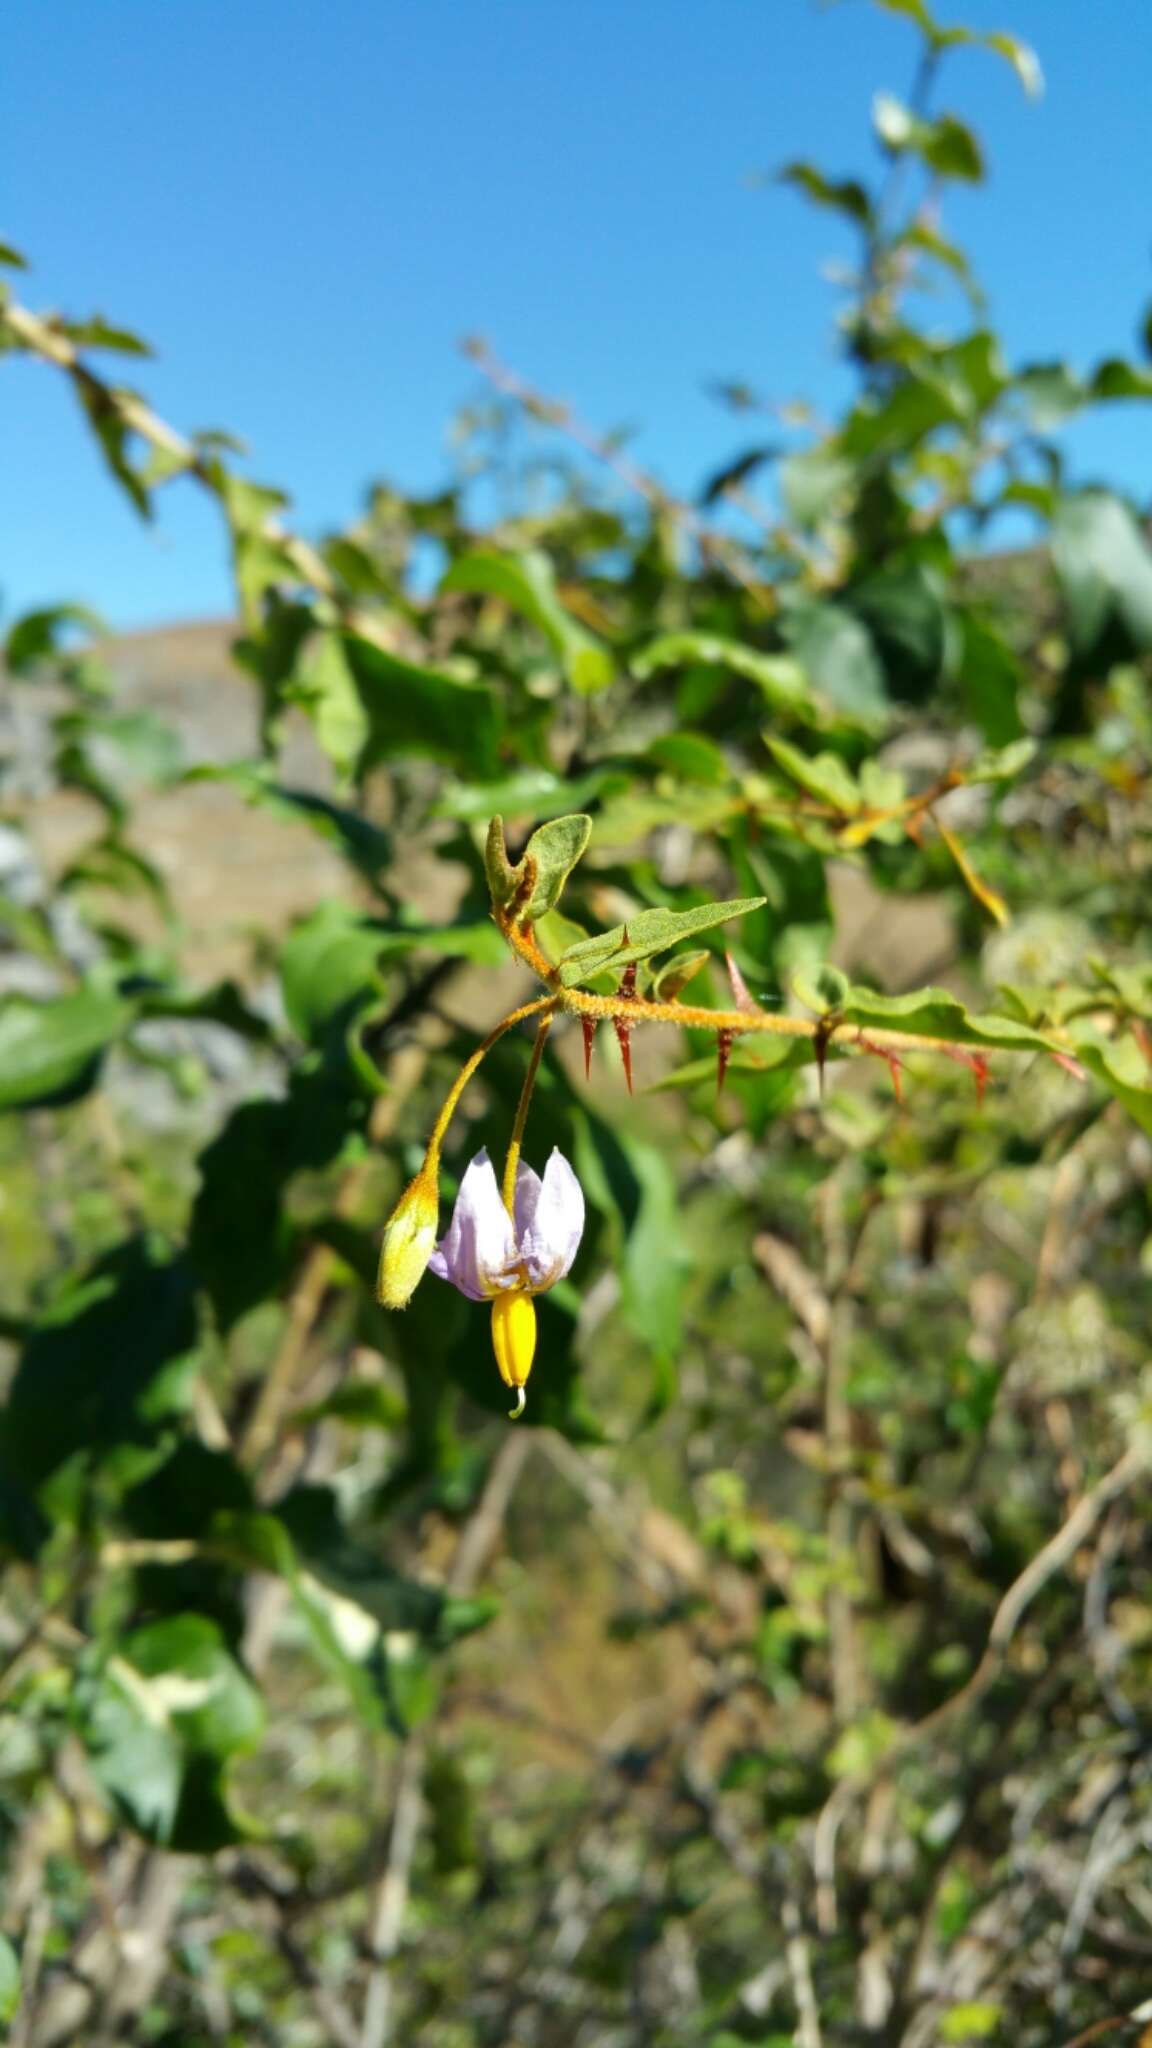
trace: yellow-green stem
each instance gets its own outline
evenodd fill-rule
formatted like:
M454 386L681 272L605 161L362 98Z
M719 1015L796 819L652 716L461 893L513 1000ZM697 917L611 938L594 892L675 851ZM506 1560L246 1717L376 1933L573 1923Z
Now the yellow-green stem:
M544 1047L552 1024L554 1012L550 1009L540 1017L519 1100L505 1163L502 1192L503 1200L509 1216L513 1216L517 1173L527 1116Z
M434 1167L438 1161L443 1138L463 1091L489 1050L512 1026L554 1006L555 997L544 996L515 1010L502 1020L485 1038L464 1063L447 1097L435 1124L427 1149L426 1162Z

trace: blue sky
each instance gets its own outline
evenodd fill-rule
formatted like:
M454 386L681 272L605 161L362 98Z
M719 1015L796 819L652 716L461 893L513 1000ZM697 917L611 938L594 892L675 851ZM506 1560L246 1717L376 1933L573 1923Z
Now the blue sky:
M709 378L742 377L770 395L834 402L839 386L821 261L846 250L830 219L749 175L801 154L841 172L867 164L871 93L906 89L917 42L910 24L854 0L458 0L33 0L6 17L0 87L0 229L34 264L21 286L32 304L106 315L151 339L158 361L122 368L179 427L230 427L249 443L252 474L292 492L298 524L314 532L349 518L376 477L421 490L444 480L449 416L477 388L457 341L477 329L523 374L603 425L634 424L636 455L684 491L747 438L705 392ZM1130 349L1152 290L1152 10L1141 0L964 0L954 9L942 15L1021 34L1039 50L1048 92L1029 103L1006 65L976 53L956 57L941 102L973 118L988 145L990 183L951 206L950 223L974 254L1011 353L1089 360ZM0 360L0 586L5 614L65 597L89 603L123 626L225 611L229 587L218 521L190 486L173 487L156 528L143 528L103 476L61 382L42 366ZM1152 476L1152 411L1124 405L1074 431L1079 473L1109 475L1146 498Z

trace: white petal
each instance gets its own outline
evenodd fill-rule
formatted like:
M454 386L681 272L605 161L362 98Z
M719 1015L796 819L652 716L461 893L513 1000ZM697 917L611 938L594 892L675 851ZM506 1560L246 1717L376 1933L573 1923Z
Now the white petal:
M530 1229L520 1238L519 1254L527 1269L530 1286L534 1292L544 1291L566 1275L572 1266L582 1237L585 1220L584 1198L578 1179L568 1162L555 1147L546 1166Z
M503 1204L495 1173L486 1151L481 1151L470 1163L462 1179L448 1230L429 1263L429 1270L454 1284L462 1293L475 1300L489 1299L509 1284L515 1264L516 1246L512 1223Z

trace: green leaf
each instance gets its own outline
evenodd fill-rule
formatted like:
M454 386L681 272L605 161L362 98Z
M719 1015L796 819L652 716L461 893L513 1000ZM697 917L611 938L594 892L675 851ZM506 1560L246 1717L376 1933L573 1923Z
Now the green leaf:
M1024 680L1022 666L1008 644L994 627L970 611L959 616L960 636L956 659L959 675L959 685L966 712L976 723L990 747L1005 747L1017 739L1023 731L1017 699Z
M1093 488L1064 498L1058 507L1052 531L1053 558L1067 607L1069 635L1074 653L1082 660L1098 657L1118 632L1129 651L1142 652L1152 646L1152 554L1130 509L1110 493Z
M1143 1131L1152 1136L1152 1070L1136 1041L1130 1036L1116 1041L1098 1042L1078 1038L1075 1048L1076 1057L1114 1096Z
M846 214L862 225L867 225L872 219L872 207L867 191L858 180L831 180L812 163L797 160L788 164L777 173L780 182L793 185L814 202Z
M1082 409L1087 396L1084 385L1064 362L1030 364L1019 371L1012 380L1013 391L1024 403L1025 410L1033 426L1040 432L1047 432Z
M791 518L803 529L811 529L837 510L855 482L855 472L852 464L832 446L823 446L791 454L780 466L780 487L785 506Z
M433 815L459 819L469 824L489 820L495 814L512 817L526 825L559 812L566 803L581 806L598 796L613 781L624 787L625 779L619 772L605 765L576 778L564 777L547 768L524 767L493 782L470 781L449 786L433 805Z
M305 708L313 724L319 744L340 775L347 778L355 775L369 738L371 726L354 672L347 658L343 636L337 630L327 630L308 643L295 672L289 694Z
M912 562L879 571L854 586L847 597L852 611L866 623L882 661L886 685L891 695L902 702L921 702L937 687L944 661L946 638L946 614L935 576L924 565Z
M1088 386L1089 394L1097 400L1146 399L1152 396L1152 371L1132 364L1122 359L1113 358L1101 362L1094 371Z
M655 1147L628 1137L622 1140L639 1187L639 1206L626 1238L622 1268L621 1302L624 1314L635 1333L660 1356L672 1361L678 1354L682 1333L682 1303L688 1260L681 1234L681 1203L676 1178L668 1159Z
M808 681L800 664L789 656L765 653L718 634L688 631L664 634L631 658L630 669L642 681L667 668L699 665L728 669L751 680L771 703L789 708L804 701L809 695Z
M1022 737L1005 746L982 751L964 770L965 784L1005 782L1013 780L1025 770L1036 756L1037 744L1032 738Z
M653 999L660 1001L670 1001L677 997L682 991L714 957L708 950L702 949L676 955L655 974L652 984Z
M682 781L716 785L731 782L731 770L727 759L719 745L705 735L689 731L663 734L647 748L647 758Z
M146 785L161 787L178 779L184 768L183 745L177 732L156 713L146 710L121 713L84 710L70 713L58 722L58 731L82 755L83 769L97 784L119 794L126 794Z
M83 605L63 604L31 611L22 615L9 630L4 646L4 665L12 675L27 676L41 664L58 661L62 652L61 643L69 628L78 628L87 636L100 636L106 629L100 616Z
M201 1184L193 1208L188 1252L222 1329L228 1329L250 1309L280 1289L292 1268L297 1236L287 1209L286 1195L295 1173L326 1169L363 1128L369 1104L363 1091L351 1093L344 1075L322 1064L295 1068L286 1099L253 1101L239 1105L200 1157Z
M279 964L282 993L289 1024L298 1037L307 1043L320 1044L334 1017L350 1013L385 994L386 982L379 965L383 949L379 932L345 904L328 901L294 927L281 948Z
M844 1021L869 1029L889 1029L946 1043L1014 1051L1029 1050L1066 1053L1067 1048L1048 1036L1010 1018L991 1015L973 1015L948 991L932 987L900 996L885 996L855 985L849 989L838 1011Z
M806 756L788 743L766 734L766 744L775 761L787 776L810 795L829 805L842 816L852 817L860 810L862 801L861 791L852 775L839 756L826 752L813 757Z
M782 629L811 684L834 708L866 723L874 723L887 712L888 704L884 675L872 639L863 624L844 607L830 602L820 604L804 602L791 606L782 617Z
M1024 89L1030 97L1039 97L1044 89L1043 73L1035 52L1030 45L1010 34L1002 32L991 32L977 38L984 46L1002 57L1011 65Z
M345 653L369 719L370 732L361 767L366 770L408 753L446 763L473 779L493 776L500 722L495 696L487 684L463 681L440 671L404 661L360 636L344 635Z
M28 268L27 259L11 245L5 242L0 242L0 265L23 270Z
M124 1033L134 1014L133 1006L112 992L85 988L73 994L42 1003L14 995L0 1003L0 1110L26 1106L83 1091L92 1085L100 1059L112 1043Z
M613 680L614 662L608 650L564 609L557 595L552 563L542 551L534 549L515 554L475 551L455 560L440 584L441 593L466 592L497 597L538 627L560 659L571 684L580 694L592 694Z
M946 114L930 121L919 118L891 93L879 92L873 100L873 123L881 143L894 154L912 152L938 175L977 183L984 175L983 158L977 141L971 130L955 116Z
M154 1446L162 1423L186 1409L199 1338L191 1271L183 1258L170 1258L160 1246L137 1236L112 1249L73 1284L38 1322L20 1358L0 1427L0 1442L9 1461L29 1485L38 1485L79 1451L104 1460L128 1448Z
M566 950L560 960L560 980L564 987L577 987L605 969L617 970L674 946L681 940L759 909L766 900L763 896L703 905L683 912L658 908L642 911L606 933L595 935Z
M130 331L111 324L98 315L77 323L68 323L67 330L68 336L78 347L102 349L146 358L154 353L148 343Z
M123 398L135 398L135 394L111 391L100 382L73 380L73 386L104 456L108 468L142 518L150 519L152 512L151 494L134 459L135 437L122 408Z
M252 1830L230 1808L224 1768L233 1757L257 1747L265 1726L264 1704L227 1649L218 1625L203 1614L183 1613L148 1624L127 1636L118 1655L111 1659L85 1705L82 1726L95 1778L131 1822L149 1839L183 1852L210 1851L246 1837Z
M570 874L586 850L592 831L592 818L582 814L575 814L550 821L538 827L532 834L525 849L521 864L531 861L536 866L536 881L525 908L525 919L530 920L543 916L555 908Z
M914 22L931 42L936 43L940 38L942 32L925 4L925 0L877 0L877 4L888 12L906 17Z

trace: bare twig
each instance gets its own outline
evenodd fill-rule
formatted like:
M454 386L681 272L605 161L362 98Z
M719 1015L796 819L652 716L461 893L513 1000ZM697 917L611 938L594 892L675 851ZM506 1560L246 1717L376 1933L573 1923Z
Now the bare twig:
M392 1813L384 1862L369 1903L368 1948L371 1960L358 2048L384 2048L392 2037L394 2013L393 1967L399 1948L410 1889L412 1868L420 1833L427 1740L424 1730L414 1730L403 1743L394 1782ZM524 1430L507 1434L495 1457L479 1500L462 1531L445 1581L447 1593L463 1599L476 1585L494 1546L534 1439Z

